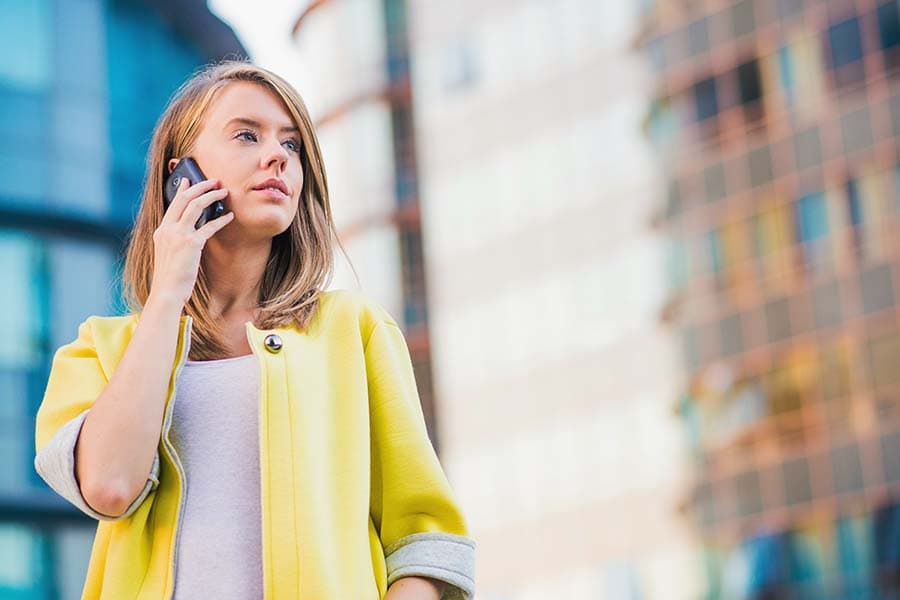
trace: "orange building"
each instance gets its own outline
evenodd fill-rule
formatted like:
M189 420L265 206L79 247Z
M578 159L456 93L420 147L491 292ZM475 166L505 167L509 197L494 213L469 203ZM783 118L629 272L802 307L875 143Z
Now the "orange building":
M675 407L690 437L693 455L692 484L682 506L702 540L708 598L889 598L900 594L900 329L897 304L900 297L900 144L900 14L897 3L872 0L712 0L645 2L638 43L652 63L658 80L645 128L656 146L668 177L668 200L656 219L668 238L669 301L660 317L680 336L688 384Z

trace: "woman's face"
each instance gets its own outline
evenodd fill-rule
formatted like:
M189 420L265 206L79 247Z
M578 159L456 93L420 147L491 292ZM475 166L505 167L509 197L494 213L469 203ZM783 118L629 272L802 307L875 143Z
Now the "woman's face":
M219 234L244 240L270 239L288 228L297 210L303 179L300 134L279 97L260 85L248 82L234 82L221 89L209 107L191 155L208 179L218 179L229 194L223 201L227 210L234 211L234 222ZM287 190L287 195L258 187L269 179L279 180ZM179 160L171 159L168 165L170 172Z

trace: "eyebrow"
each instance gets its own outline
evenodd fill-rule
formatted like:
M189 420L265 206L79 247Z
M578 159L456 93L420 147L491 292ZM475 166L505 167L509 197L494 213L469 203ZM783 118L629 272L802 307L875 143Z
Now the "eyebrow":
M222 129L226 129L234 123L238 123L253 127L260 129L262 128L262 124L255 120L244 117L235 117L226 123L225 127ZM290 126L281 127L281 132L299 132L298 128L292 125Z

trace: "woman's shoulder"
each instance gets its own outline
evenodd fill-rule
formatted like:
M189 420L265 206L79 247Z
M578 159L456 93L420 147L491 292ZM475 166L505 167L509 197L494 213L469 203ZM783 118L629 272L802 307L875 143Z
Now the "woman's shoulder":
M107 344L112 343L127 343L137 326L141 313L130 313L122 315L100 315L96 314L87 316L78 326L76 339L72 343L86 343L92 345L99 343ZM187 317L182 315L180 320L184 322Z
M362 314L372 314L375 318L384 317L391 318L386 309L368 293L358 290L341 288L324 291L320 295L320 301L329 308L347 311L347 310Z
M134 327L137 322L139 315L135 314L117 315L100 315L95 314L87 316L79 325L78 328L79 336L96 332L112 332Z
M321 293L319 297L322 315L326 319L336 318L342 320L350 318L358 321L362 329L369 329L380 321L396 324L395 319L382 304L363 291L347 289L333 289Z

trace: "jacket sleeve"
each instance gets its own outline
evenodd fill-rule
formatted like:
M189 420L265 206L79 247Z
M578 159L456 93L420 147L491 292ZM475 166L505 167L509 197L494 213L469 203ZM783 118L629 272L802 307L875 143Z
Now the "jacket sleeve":
M159 483L159 456L157 451L147 482L139 495L121 516L110 516L98 512L89 506L82 495L75 468L75 447L83 424L91 407L108 382L95 350L88 320L79 326L77 340L59 348L54 356L44 397L37 414L35 427L36 453L34 465L37 472L50 488L86 514L98 520L119 520L130 516Z
M388 586L398 579L408 576L430 577L447 583L442 600L468 600L474 593L474 541L468 537L465 522L428 436L407 345L399 327L393 321L379 320L372 330L365 348L370 410L372 464L371 483L371 513L385 552Z

